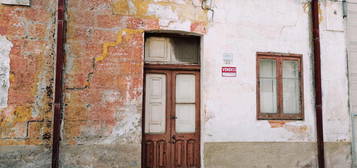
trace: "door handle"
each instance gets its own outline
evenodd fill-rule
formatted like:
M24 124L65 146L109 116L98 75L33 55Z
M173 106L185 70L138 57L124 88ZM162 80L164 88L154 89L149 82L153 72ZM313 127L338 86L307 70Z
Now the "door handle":
M173 119L177 119L177 117L176 116L172 116L169 118Z
M170 139L169 143L174 144L176 143L176 136L174 134L171 138L171 141Z

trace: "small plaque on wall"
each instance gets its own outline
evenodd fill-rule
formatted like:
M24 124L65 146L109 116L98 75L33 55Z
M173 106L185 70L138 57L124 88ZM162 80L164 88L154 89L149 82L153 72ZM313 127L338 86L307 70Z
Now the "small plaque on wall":
M231 53L225 53L224 52L223 57L224 64L227 64L228 65L233 63L233 54Z
M344 22L342 6L340 2L336 1L337 2L327 1L326 4L325 8L326 8L324 12L325 12L326 20L326 26L327 30L332 31L344 31Z
M6 5L17 5L26 6L30 6L30 0L0 0L0 3Z
M236 77L237 75L237 67L222 67L222 77Z

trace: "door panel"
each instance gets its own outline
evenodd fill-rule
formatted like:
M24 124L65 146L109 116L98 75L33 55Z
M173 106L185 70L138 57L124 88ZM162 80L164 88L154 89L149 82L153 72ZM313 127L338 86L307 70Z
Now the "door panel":
M162 141L164 140L157 142L157 162L158 167L163 167L167 166L167 156L166 158L167 145L166 141Z
M176 167L184 167L185 163L185 142L182 140L178 140L177 142L176 140L174 152L175 164Z
M154 141L148 140L146 140L144 146L144 152L143 154L145 157L143 164L145 164L147 168L159 168L170 167L169 164L168 159L169 161L169 150L167 141L163 140Z
M174 91L173 96L173 100L175 100L172 111L176 119L172 123L172 137L176 140L175 148L173 148L172 157L174 167L191 168L196 168L200 167L200 114L199 116L200 103L199 99L200 95L200 79L199 72L191 71L174 71L172 76Z
M147 168L166 168L170 167L170 147L169 145L171 136L170 123L170 119L167 117L171 107L170 106L168 97L172 95L167 91L171 89L171 87L168 83L170 76L169 77L170 72L164 71L152 70L154 71L147 71L144 79L145 83L144 108L144 126L143 151L143 164Z
M146 118L145 123L145 133L164 133L165 131L165 123L166 116L165 112L166 104L166 75L164 74L146 74L146 85L145 114Z
M193 166L197 165L197 161L200 161L195 157L197 157L196 152L197 152L196 147L197 149L197 142L194 140L189 140L187 144L187 163L188 167L195 167Z
M193 71L156 70L147 70L145 73L145 92L144 123L143 154L143 167L148 168L200 168L200 121L199 108L200 110L199 91L199 72Z
M195 131L195 104L176 104L176 115L177 119L176 120L176 133L194 133Z

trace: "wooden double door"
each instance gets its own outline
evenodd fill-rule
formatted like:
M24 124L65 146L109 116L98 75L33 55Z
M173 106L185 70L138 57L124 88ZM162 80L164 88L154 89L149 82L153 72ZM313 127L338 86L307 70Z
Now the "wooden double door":
M200 168L200 79L200 75L199 71L178 70L145 70L145 91L144 100L145 102L144 111L143 162L143 168Z

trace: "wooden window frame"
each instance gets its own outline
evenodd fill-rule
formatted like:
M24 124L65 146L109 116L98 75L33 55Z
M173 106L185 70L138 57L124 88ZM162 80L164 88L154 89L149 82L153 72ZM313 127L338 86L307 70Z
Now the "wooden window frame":
M144 63L147 68L154 69L158 69L159 66L155 66L157 65L165 65L167 66L162 66L160 67L164 67L166 69L178 69L176 68L187 70L198 70L200 69L196 67L200 67L201 61L201 36L184 34L161 33L160 33L151 32L145 33L144 43L146 49L146 43L149 38L183 38L193 40L196 42L197 48L197 63L181 62L182 63L172 62L170 55L169 61L149 61L144 58ZM145 53L146 55L146 50Z
M256 84L257 94L256 92L257 100L257 120L304 120L304 92L303 83L304 85L303 78L303 62L301 54L295 54L273 53L266 53L258 52L256 59ZM277 113L261 113L260 108L260 66L259 61L262 59L272 59L276 61L276 69L277 91ZM283 60L298 60L299 77L299 81L300 103L300 112L297 114L289 114L283 113L283 91L282 68L282 64Z

